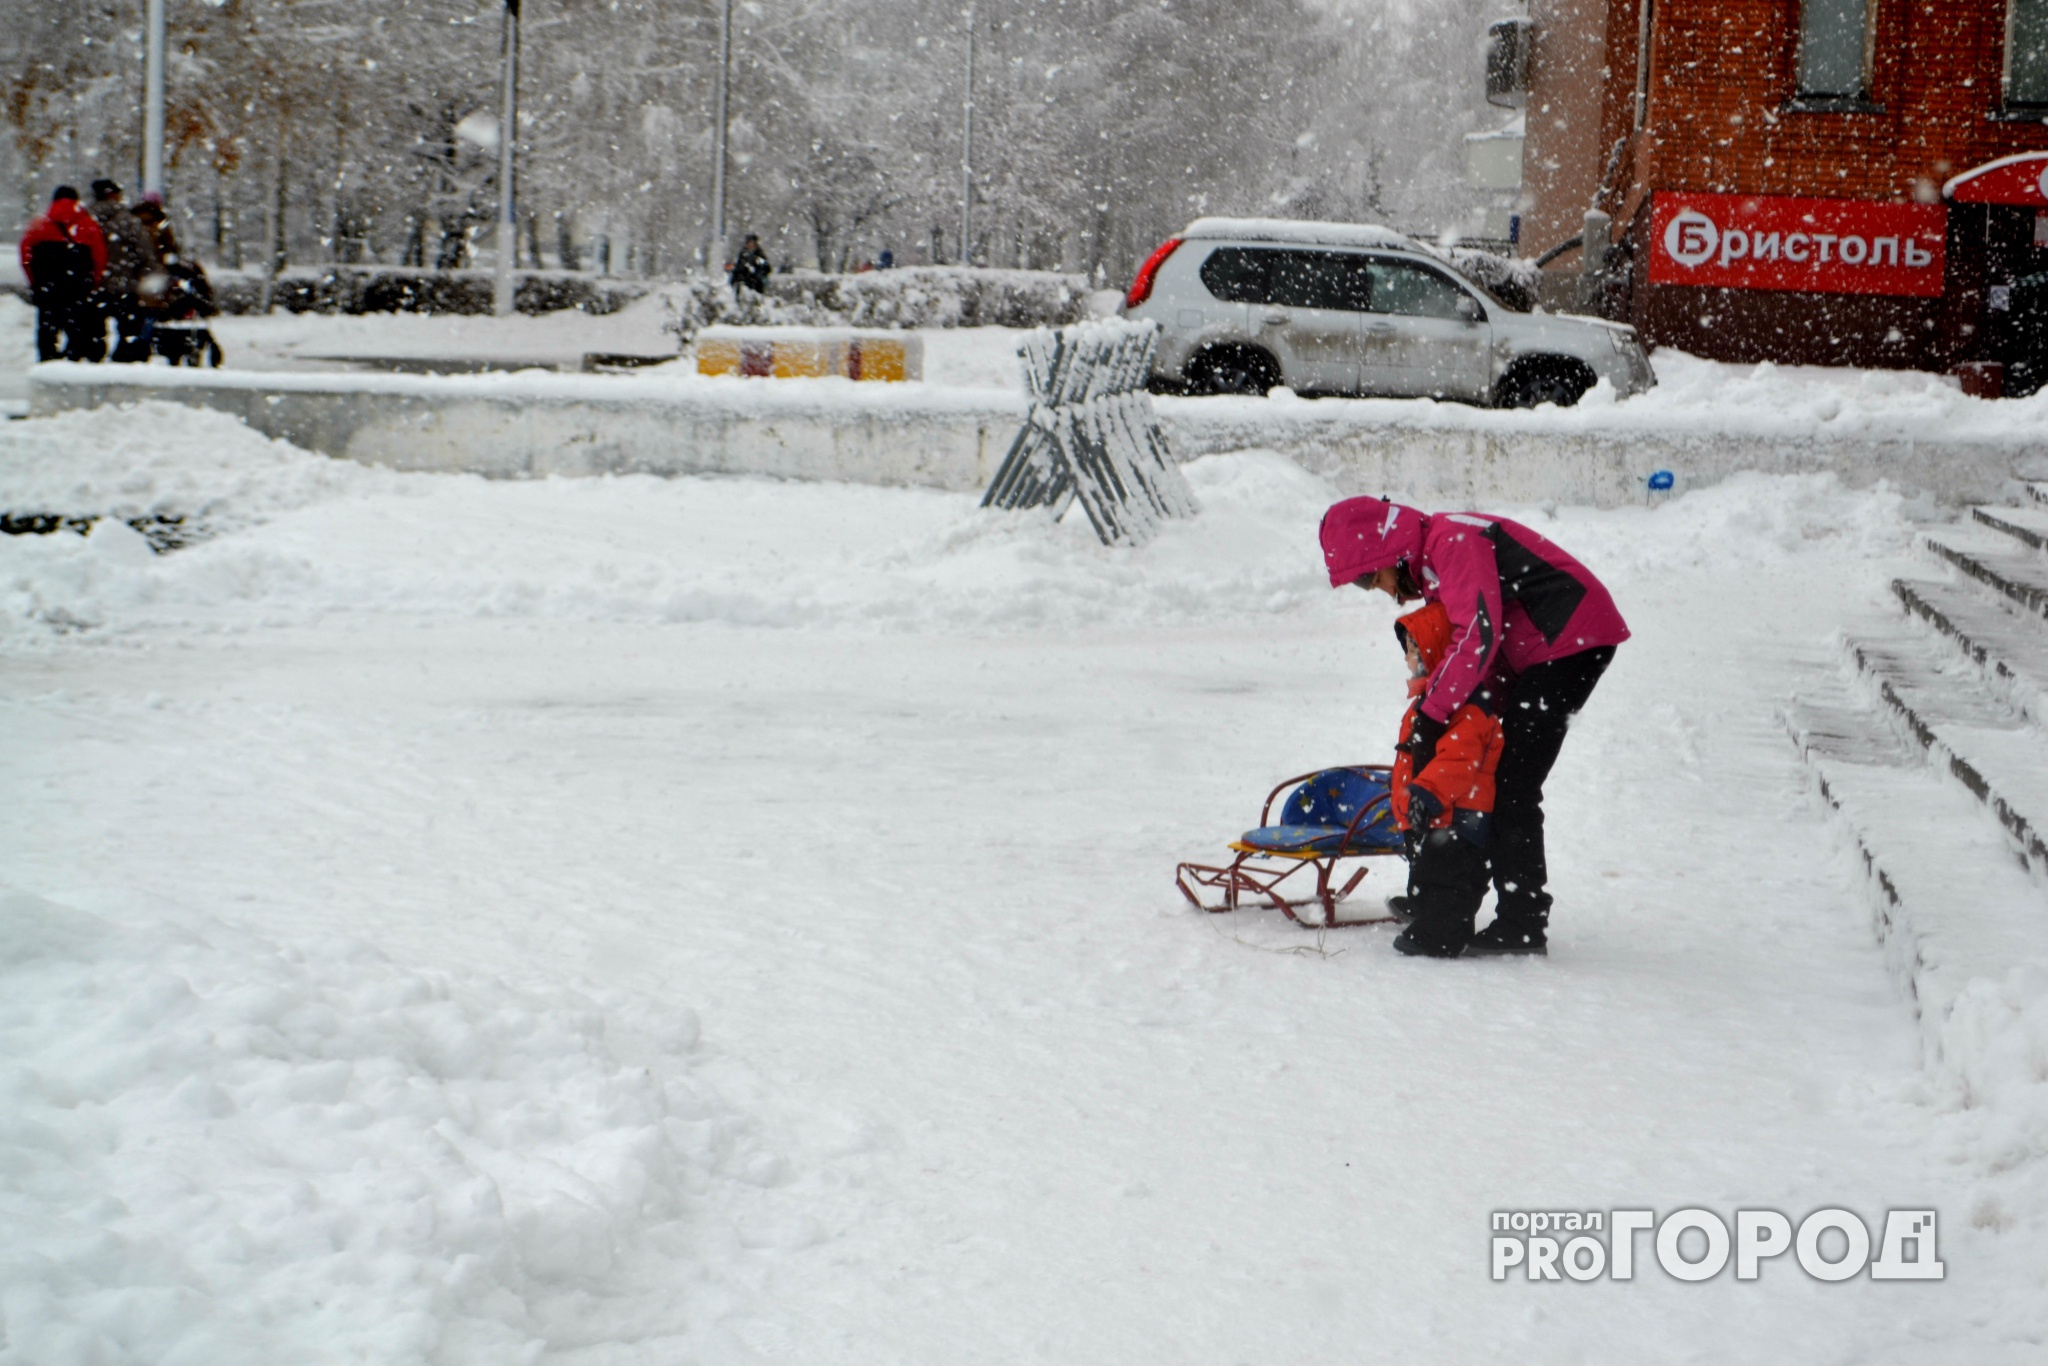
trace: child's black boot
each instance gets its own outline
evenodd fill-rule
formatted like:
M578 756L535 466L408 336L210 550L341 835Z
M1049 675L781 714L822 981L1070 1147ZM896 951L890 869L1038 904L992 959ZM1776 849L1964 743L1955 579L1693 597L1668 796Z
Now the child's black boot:
M1450 830L1429 831L1418 851L1411 872L1416 917L1395 941L1395 950L1407 955L1453 958L1463 953L1472 936L1475 914L1488 882L1490 866L1483 849Z

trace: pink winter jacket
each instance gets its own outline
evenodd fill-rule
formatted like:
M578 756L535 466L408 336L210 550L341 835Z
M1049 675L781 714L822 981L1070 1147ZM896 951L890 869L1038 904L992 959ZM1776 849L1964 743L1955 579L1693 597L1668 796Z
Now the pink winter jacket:
M1424 514L1412 508L1362 496L1334 504L1325 514L1320 536L1333 587L1404 561L1427 600L1442 602L1452 626L1452 642L1441 663L1432 673L1420 709L1434 720L1447 721L1501 661L1515 673L1590 649L1623 643L1631 634L1607 590L1593 574L1560 547L1513 520L1479 513Z

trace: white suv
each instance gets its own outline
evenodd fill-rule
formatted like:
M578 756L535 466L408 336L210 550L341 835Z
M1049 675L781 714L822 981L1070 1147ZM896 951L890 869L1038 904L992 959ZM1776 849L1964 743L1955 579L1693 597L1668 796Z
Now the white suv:
M1299 393L1444 398L1501 406L1572 405L1602 377L1624 398L1654 386L1654 373L1633 328L1595 318L1515 312L1411 238L1378 226L1205 217L1159 247L1140 269L1125 299L1125 316L1157 321L1163 329L1153 371L1157 387L1201 393L1261 393L1283 384Z

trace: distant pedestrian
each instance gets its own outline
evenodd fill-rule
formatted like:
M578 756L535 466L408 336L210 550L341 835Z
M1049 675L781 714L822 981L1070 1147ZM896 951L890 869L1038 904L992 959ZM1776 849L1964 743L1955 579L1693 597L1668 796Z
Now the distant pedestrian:
M223 353L204 320L218 313L210 283L200 262L184 259L158 193L149 192L132 212L150 236L161 270L139 282L138 301L149 324L148 350L175 365L220 365Z
M105 237L107 265L99 286L101 311L115 322L118 338L111 359L116 362L148 361L147 319L139 299L143 281L161 271L152 234L123 202L123 191L115 181L103 179L92 182L93 202L89 210Z
M736 261L731 268L730 279L736 295L743 289L758 294L764 294L772 266L756 235L748 234Z
M105 356L104 321L94 304L94 290L104 271L107 255L104 237L95 219L81 207L77 190L68 184L56 187L48 209L29 224L19 243L20 259L37 313L37 348L39 360L101 361Z
M893 250L885 249L880 252L876 262L876 268L880 270L888 270L893 268L895 264Z

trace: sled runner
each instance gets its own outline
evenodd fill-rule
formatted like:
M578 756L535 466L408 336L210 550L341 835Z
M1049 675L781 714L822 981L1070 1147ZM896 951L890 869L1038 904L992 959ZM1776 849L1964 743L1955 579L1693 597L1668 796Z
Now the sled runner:
M1195 907L1213 914L1227 913L1262 899L1299 925L1320 929L1389 922L1393 916L1338 920L1337 907L1356 889L1368 870L1361 866L1340 886L1334 884L1340 860L1403 855L1406 843L1392 813L1389 790L1391 768L1382 764L1332 768L1288 779L1271 790L1262 807L1259 826L1230 845L1237 855L1226 867L1181 863L1176 870L1176 885ZM1313 869L1314 894L1290 898L1289 893L1308 893L1306 880L1282 890L1283 884ZM1281 823L1269 824L1276 799L1292 785L1294 789L1280 809ZM1220 894L1220 905L1203 901L1202 888ZM1320 917L1306 919L1296 912L1317 907Z

